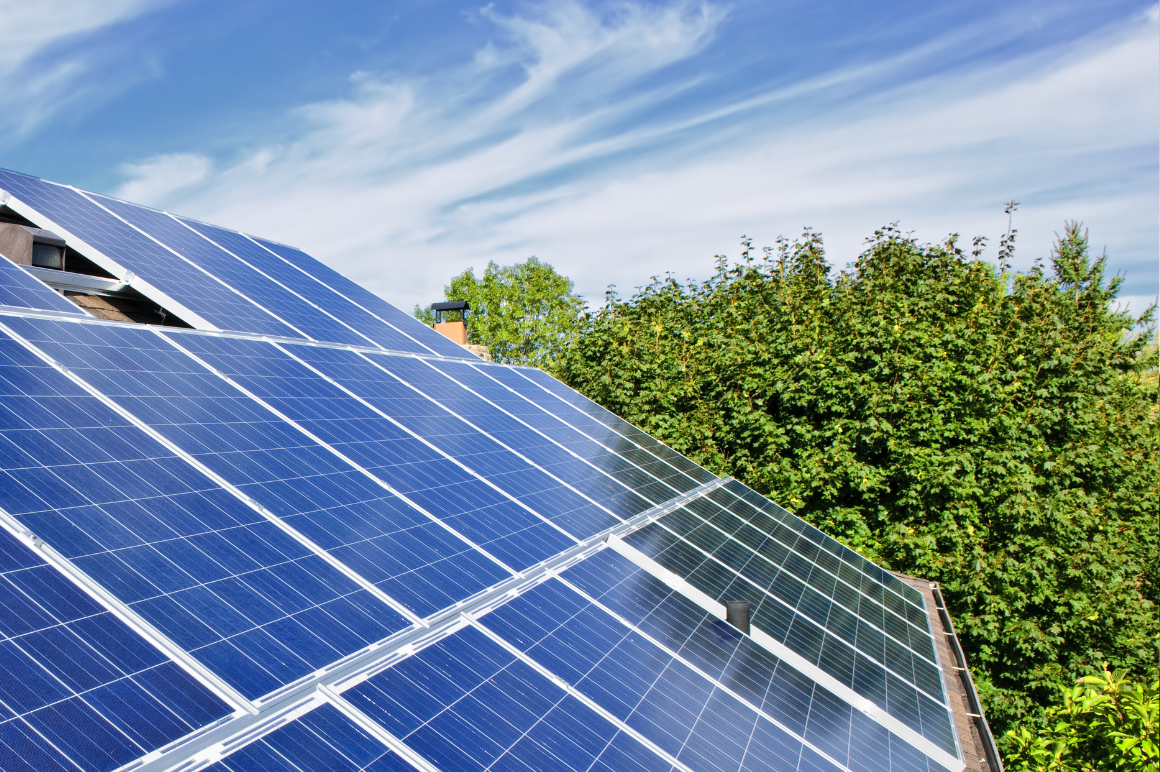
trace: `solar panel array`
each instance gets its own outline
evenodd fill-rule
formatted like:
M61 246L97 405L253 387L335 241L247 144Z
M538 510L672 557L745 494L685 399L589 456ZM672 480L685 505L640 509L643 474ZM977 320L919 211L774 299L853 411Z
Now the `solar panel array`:
M910 772L964 768L926 604L916 590L736 481L717 477L538 370L484 363L300 250L12 172L0 171L0 202L19 217L62 235L73 249L194 329L94 320L16 265L0 262L0 673L0 769L125 770L832 770ZM724 622L726 600L748 600L753 613L748 635Z

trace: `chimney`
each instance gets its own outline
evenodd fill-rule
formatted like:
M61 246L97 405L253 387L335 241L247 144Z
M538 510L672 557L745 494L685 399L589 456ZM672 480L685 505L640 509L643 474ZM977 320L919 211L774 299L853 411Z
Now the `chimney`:
M432 304L430 308L435 314L436 321L434 325L435 330L459 345L467 345L467 333L465 323L467 312L470 308L468 301L451 301ZM461 320L444 322L441 315L445 312L458 312Z
M50 231L8 222L0 222L0 253L15 264L60 270L64 269L65 240Z

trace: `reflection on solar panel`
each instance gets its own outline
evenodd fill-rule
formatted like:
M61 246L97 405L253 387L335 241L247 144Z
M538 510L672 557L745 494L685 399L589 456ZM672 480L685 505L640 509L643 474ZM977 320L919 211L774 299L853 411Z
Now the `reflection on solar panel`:
M96 319L9 261L0 261L0 670L0 770L632 770L832 770L906 772L979 768L964 750L948 662L925 595L734 480L719 478L539 371L486 363L296 249L15 173L0 171L0 216L58 232L77 256L193 329ZM726 623L725 602L750 601L748 633ZM91 286L62 272L59 286Z

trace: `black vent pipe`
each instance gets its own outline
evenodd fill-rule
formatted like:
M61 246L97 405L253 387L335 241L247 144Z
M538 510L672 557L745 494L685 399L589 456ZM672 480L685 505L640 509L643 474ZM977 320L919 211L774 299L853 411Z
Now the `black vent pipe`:
M749 601L743 600L731 600L726 602L726 621L746 635L750 635L750 605Z

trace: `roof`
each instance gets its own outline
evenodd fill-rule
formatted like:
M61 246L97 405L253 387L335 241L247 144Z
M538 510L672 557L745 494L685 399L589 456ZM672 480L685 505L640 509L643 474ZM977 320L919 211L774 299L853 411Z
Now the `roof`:
M936 771L965 769L960 687L948 688L947 648L932 595L877 566L735 480L716 476L537 369L487 363L295 248L0 169L0 216L52 231L66 241L73 276L0 263L0 661L0 769L334 770L593 769ZM725 622L727 601L750 603L748 634Z

